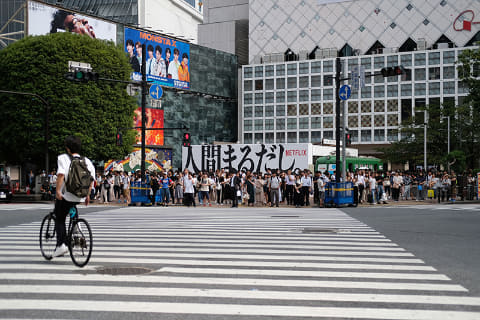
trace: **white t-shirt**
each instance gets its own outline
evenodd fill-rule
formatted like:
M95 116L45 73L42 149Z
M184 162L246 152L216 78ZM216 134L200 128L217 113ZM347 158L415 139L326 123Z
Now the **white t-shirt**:
M362 175L358 175L358 178L357 178L359 185L361 185L365 186L365 177Z
M81 202L85 201L85 196L84 198L80 198L69 192L65 190L65 182L68 178L68 174L71 162L70 158L68 154L62 154L58 156L57 163L58 168L57 175L64 174L64 182L61 188L62 193L63 197L66 201L73 202ZM95 167L89 159L85 157L86 164L88 169L91 173L92 179L95 179ZM78 154L73 154L73 156L78 157Z
M183 177L184 191L186 193L194 193L194 189L193 184L194 183L193 178L191 179L187 177L189 176L185 176Z

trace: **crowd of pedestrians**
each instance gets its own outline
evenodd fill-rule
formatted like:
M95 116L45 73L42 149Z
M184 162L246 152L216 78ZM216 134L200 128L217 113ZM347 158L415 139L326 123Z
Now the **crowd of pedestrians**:
M294 172L271 169L262 174L246 171L236 171L218 170L214 172L203 172L195 173L185 169L184 171L146 172L146 182L143 186L152 206L184 205L189 206L228 206L235 207L239 205L250 206L264 206L277 207L281 204L295 207L310 206L323 206L325 197L325 187L327 183L336 181L335 173L321 172L312 173L309 169ZM393 171L386 172L367 170L357 170L353 172L347 172L346 181L353 182L355 202L362 204L379 204L409 200L420 201L429 200L439 202L476 199L476 176L470 171L458 175L453 171L433 171L425 172ZM92 190L91 199L103 203L113 203L132 205L130 189L133 183L140 183L142 179L139 171L132 173L124 171L111 171L104 174L98 174ZM43 173L42 193L46 199L53 199L56 178L56 174L53 170L50 174Z
M390 200L395 202L406 200L424 201L428 199L439 202L462 200L472 200L476 198L475 193L477 181L472 172L468 172L458 175L453 171L429 171L426 175L423 171L413 172L403 171L381 172L377 172L361 170L353 173L348 173L347 180L354 184L358 198L358 203L369 203L374 204L381 203L385 203Z

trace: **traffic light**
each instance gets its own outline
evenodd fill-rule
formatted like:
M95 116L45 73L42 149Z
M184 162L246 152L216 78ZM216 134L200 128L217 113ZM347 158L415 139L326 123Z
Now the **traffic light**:
M346 132L345 136L346 146L350 146L351 144L351 133L347 132Z
M189 133L184 133L183 136L183 147L189 147L191 146L190 135Z
M404 67L400 65L400 66L389 67L383 68L381 69L381 73L383 77L398 76L406 73L406 71Z
M121 132L117 132L116 137L116 145L118 146L122 146L123 144L123 136Z
M74 72L69 72L65 74L65 79L66 79L70 81L83 82L94 81L98 81L99 77L98 73L94 72L90 70L82 69L78 69L78 68L73 71Z

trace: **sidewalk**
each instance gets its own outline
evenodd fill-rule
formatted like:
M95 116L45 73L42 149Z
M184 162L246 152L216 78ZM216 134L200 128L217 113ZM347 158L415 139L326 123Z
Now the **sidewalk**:
M437 199L433 200L428 199L423 201L407 200L401 200L397 202L391 200L387 201L387 204L380 204L378 203L374 205L367 203L359 204L359 207L373 207L380 206L384 207L407 206L412 206L416 205L420 206L427 205L435 205L439 204ZM12 200L12 203L52 203L52 201L44 200L41 199L41 194L31 194L27 195L26 193L15 193ZM480 200L458 200L454 202L441 202L440 205L463 204L480 204ZM113 201L105 204L97 200L91 202L92 204L109 206L122 207L127 205L123 203L118 203L118 201ZM212 203L211 208L216 207L229 207L229 204L225 204L222 206ZM280 207L290 207L294 208L294 206L288 206L284 203L280 203ZM247 206L239 203L239 207L243 207L247 208ZM265 208L268 206L257 206L257 208ZM169 204L169 206L177 207L178 205ZM204 207L201 205L197 202L197 207ZM313 204L313 199L311 199L311 204ZM310 207L314 207L313 205Z

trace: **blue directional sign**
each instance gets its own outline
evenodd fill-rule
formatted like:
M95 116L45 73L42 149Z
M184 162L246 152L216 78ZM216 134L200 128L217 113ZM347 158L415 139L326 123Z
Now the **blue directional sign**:
M154 99L158 100L162 97L163 93L163 90L161 86L156 84L152 84L149 91L151 97Z
M341 100L348 100L351 95L351 90L350 86L346 85L344 85L340 88L339 92L339 96Z

